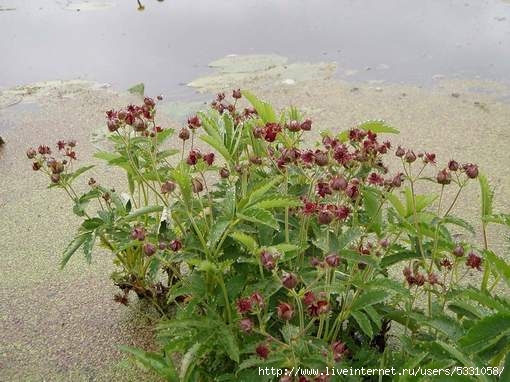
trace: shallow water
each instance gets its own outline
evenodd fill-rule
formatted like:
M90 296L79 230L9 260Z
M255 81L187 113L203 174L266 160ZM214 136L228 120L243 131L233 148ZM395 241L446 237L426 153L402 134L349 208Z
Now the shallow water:
M111 83L115 88L124 89L135 83L145 82L147 94L165 93L171 99L190 96L194 92L182 85L211 71L207 66L209 62L229 54L271 53L289 57L290 61L337 61L338 76L355 81L374 81L405 82L426 85L443 76L488 79L510 83L510 3L497 0L476 1L472 0L362 0L236 1L178 0L166 1L142 0L146 10L138 12L136 0L85 1L27 0L0 0L0 88L53 79L84 79Z

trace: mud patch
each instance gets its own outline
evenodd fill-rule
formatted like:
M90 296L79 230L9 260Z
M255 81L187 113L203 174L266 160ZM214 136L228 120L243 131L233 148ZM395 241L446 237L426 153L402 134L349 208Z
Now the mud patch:
M336 71L336 63L330 62L308 63L295 63L287 64L287 58L281 56L271 55L251 55L245 56L231 55L212 62L209 66L217 70L218 73L199 78L189 83L188 86L196 88L200 92L214 91L219 88L244 86L248 87L256 85L276 86L281 85L291 86L304 81L329 79L335 75Z

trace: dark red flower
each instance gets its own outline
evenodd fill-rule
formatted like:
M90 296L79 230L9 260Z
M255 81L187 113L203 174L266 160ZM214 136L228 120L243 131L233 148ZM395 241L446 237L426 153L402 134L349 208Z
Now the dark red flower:
M338 267L338 266L340 263L340 257L335 253L331 253L325 257L325 262L331 267Z
M440 263L441 267L443 267L449 270L451 270L453 265L449 259L445 258L443 258Z
M299 122L295 120L291 120L286 126L287 129L292 132L297 132L301 130L301 126Z
M236 89L238 90L233 90L232 97L235 99L240 99L242 96L240 89Z
M239 322L239 326L242 331L247 333L251 332L254 326L253 321L249 318L244 318Z
M219 170L220 177L224 179L229 177L230 173L228 169L225 167L224 167Z
M336 191L345 190L347 186L347 182L344 177L340 176L336 176L331 179L330 184L331 189L332 189Z
M169 247L172 251L177 252L182 248L182 242L180 240L176 239L170 242Z
M400 146L399 145L395 152L395 155L398 157L402 157L404 156L406 152L405 153L405 149L404 149Z
M413 163L417 158L416 154L411 150L409 150L405 153L404 160L408 163Z
M201 127L201 122L200 118L196 115L189 117L188 120L188 127L191 129L196 129L200 127Z
M316 298L313 292L309 291L310 292L306 292L303 298L303 301L306 306L310 306L311 305L315 302Z
M163 194L170 193L174 191L176 187L176 185L174 182L170 181L167 181L161 185L161 193Z
M479 270L481 270L481 265L482 261L481 257L477 255L474 252L470 252L466 261L466 265L471 268Z
M339 206L336 210L335 215L339 220L343 220L347 219L350 213L351 212L349 207L347 206L341 205L343 206Z
M251 302L255 305L260 309L262 309L264 306L264 299L262 295L258 292L254 292L250 297Z
M291 305L287 303L281 302L277 307L277 313L278 317L282 320L287 321L291 320L294 314L294 309Z
M205 154L203 158L206 163L210 166L213 164L215 156L215 154L211 152L212 153Z
M319 210L318 215L318 220L319 224L326 225L330 224L333 220L335 216L333 212L330 210L326 208L323 208Z
M276 123L267 123L265 127L264 134L264 139L268 142L274 142L278 133L280 133L282 129L280 125Z
M267 358L269 354L269 349L266 344L261 344L256 347L256 351L257 355L263 359L267 359Z
M444 170L439 171L436 177L437 182L442 185L447 185L451 183L451 173L446 169L442 169Z
M317 317L322 314L327 313L329 310L329 305L327 301L325 300L320 300L315 302L308 306L308 313L313 317Z
M335 341L331 346L334 360L337 362L343 359L345 355L348 351L346 344L340 341Z
M250 312L252 308L252 300L249 298L240 298L236 303L237 309L240 314L242 314Z
M26 152L26 154L29 159L33 159L37 155L37 151L33 148L29 148Z
M368 183L372 185L382 186L384 183L384 179L378 174L374 172L373 172L369 175L368 179Z
M49 155L51 154L51 150L48 146L42 145L41 144L38 148L38 150L39 154L44 155Z
M460 167L459 163L454 160L450 160L448 163L448 166L449 170L455 172L456 170L457 172Z
M306 119L306 120L302 122L300 128L304 131L310 131L312 127L312 121L310 119Z
M192 190L194 193L198 193L202 192L204 188L203 184L201 180L197 178L193 178L192 181Z
M348 185L346 189L345 188L345 193L348 197L352 199L356 199L359 195L359 181L353 179Z
M457 244L453 250L452 252L454 256L459 257L465 256L464 255L464 247L462 245L458 244Z
M324 197L327 195L331 195L332 193L332 192L328 183L324 182L320 181L322 182L318 182L316 186L317 194L322 197Z
M268 270L273 270L276 264L273 254L266 250L263 250L260 255L262 265Z
M293 273L285 273L281 279L283 285L288 289L293 289L297 286L298 282L298 277Z
M302 152L300 156L301 160L306 164L312 164L314 161L315 156L314 155L313 151L309 150Z
M423 159L424 163L430 164L428 163L435 164L436 162L436 154L432 153L428 153L426 151Z
M478 166L475 164L464 164L463 167L463 169L468 177L472 179L478 178L477 177L479 173Z
M145 229L142 227L134 227L131 232L131 237L133 240L137 240L142 241L145 239Z
M185 128L182 128L179 133L178 137L182 140L185 141L189 139L190 137L190 133L189 129Z
M149 243L145 243L143 246L143 251L145 255L150 256L154 255L156 252L156 248L153 244Z
M195 165L199 162L198 161L202 156L200 152L198 150L194 149L192 150L190 150L186 163L189 165Z

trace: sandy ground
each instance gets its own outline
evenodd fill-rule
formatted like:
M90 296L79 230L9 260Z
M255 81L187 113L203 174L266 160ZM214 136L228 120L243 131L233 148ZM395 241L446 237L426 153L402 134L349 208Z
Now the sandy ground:
M46 143L53 145L61 138L78 140L80 161L87 164L100 141L91 142L92 133L104 125L104 111L136 100L134 96L82 83L68 92L65 83L15 96L9 94L10 104L4 91L4 107L0 111L0 132L6 143L0 150L0 259L0 381L117 381L154 380L131 366L116 348L118 344L153 347L152 320L142 315L136 305L131 310L115 304L111 300L115 289L108 278L112 268L110 254L99 251L95 253L93 264L89 266L78 256L72 259L65 271L58 270L60 253L75 231L78 222L72 216L70 203L46 188L46 180L31 170L25 155L26 147ZM458 81L438 80L436 86L427 89L414 86L376 84L356 85L329 79L303 80L288 86L275 82L261 84L255 79L236 78L239 87L250 88L279 107L294 104L314 120L314 130L328 129L339 132L369 118L385 119L402 132L393 139L393 143L436 152L441 164L452 158L478 163L495 188L497 210L510 211L510 107L507 89L497 84L474 81ZM466 189L467 202L456 212L475 223L479 213L477 181ZM120 187L121 178L100 164L92 173L100 182L107 179ZM490 239L499 253L509 258L502 230L492 229ZM163 126L171 125L172 115L163 116Z

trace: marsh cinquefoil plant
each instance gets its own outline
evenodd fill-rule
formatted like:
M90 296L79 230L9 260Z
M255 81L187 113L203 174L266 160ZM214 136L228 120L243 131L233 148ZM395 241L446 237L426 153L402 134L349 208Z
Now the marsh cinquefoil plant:
M502 280L510 281L510 267L489 248L486 232L489 222L508 223L508 216L492 214L492 192L476 164L460 164L453 160L440 167L434 154L393 147L379 135L399 132L381 121L369 121L339 135L326 134L312 147L303 143L313 123L293 107L277 114L271 106L247 92L233 91L231 102L221 93L212 104L212 110L194 115L178 133L155 124L156 102L146 97L144 104L106 113L112 152L99 152L95 156L125 171L128 180L125 195L89 179L90 190L79 196L72 184L89 166L75 169L74 141L57 143L63 159L57 159L47 145L27 151L35 169L49 175L52 187L62 188L74 202L74 213L84 218L78 234L65 251L63 265L81 246L88 260L96 240L111 251L118 269L112 277L122 291L115 299L125 304L130 291L153 302L164 316L158 328L162 347L160 354L124 348L169 381L271 381L275 377L259 375L258 367L309 368L323 371L337 367L425 367L434 368L496 366L509 363L510 301L492 292ZM455 232L475 233L471 224L453 215L467 183L479 178L482 192L483 244L457 241ZM319 376L282 376L281 381L347 380L330 374ZM400 169L393 173L386 167L385 156L399 157ZM467 273L480 274L478 288L461 282ZM164 143L172 136L180 149L168 149ZM416 190L425 182L433 192L420 195ZM492 371L473 378L495 381Z

